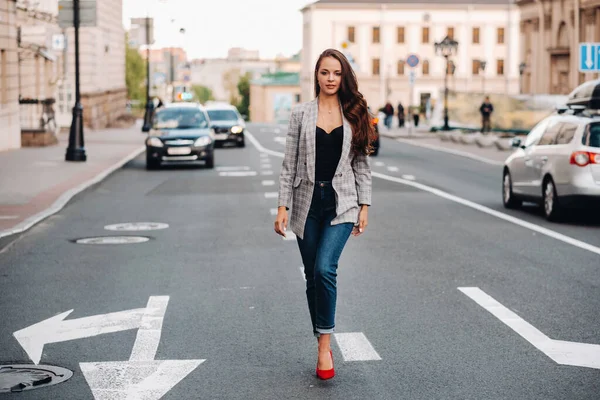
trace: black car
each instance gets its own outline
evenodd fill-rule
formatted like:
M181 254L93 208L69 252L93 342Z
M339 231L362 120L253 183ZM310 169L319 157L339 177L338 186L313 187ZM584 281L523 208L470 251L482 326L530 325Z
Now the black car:
M201 105L189 103L174 103L158 110L153 117L153 125L146 142L146 163L147 169L155 169L166 163L194 163L200 161L208 168L214 168L214 146L213 131L210 126L208 116Z
M232 144L238 147L245 147L245 122L244 120L235 107L228 104L206 104L206 110L210 120L211 126L215 132L215 145L220 146L224 144Z

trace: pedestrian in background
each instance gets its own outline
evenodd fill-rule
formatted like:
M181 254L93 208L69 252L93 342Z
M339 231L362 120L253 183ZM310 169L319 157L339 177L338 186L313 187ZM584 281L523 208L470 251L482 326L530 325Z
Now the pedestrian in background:
M385 114L385 118L384 123L388 130L390 130L391 129L394 112L394 108L390 102L387 102L383 109L383 113Z
M286 142L286 149L279 180L278 213L274 224L275 232L285 237L288 224L296 236L304 267L306 282L306 293L313 333L318 339L318 356L316 374L320 379L330 379L335 375L330 342L335 326L335 315L337 295L337 266L343 249L350 235L359 236L364 233L368 223L368 207L371 203L371 172L368 155L371 151L370 144L374 139L374 130L364 97L359 91L356 77L346 57L338 50L328 49L320 55L315 68L315 87L316 99L296 106L293 110L290 118ZM288 221L288 211L291 207L291 214Z
M491 131L491 115L494 110L493 106L490 101L489 96L486 96L484 101L480 107L480 111L482 118L482 127L481 132L486 133Z
M401 102L399 102L397 107L398 117L399 128L400 128L404 127L405 123L405 113L404 108Z

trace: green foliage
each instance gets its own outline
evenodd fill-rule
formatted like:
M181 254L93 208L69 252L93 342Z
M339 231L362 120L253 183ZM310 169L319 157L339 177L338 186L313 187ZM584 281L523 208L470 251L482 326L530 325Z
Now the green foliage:
M145 102L146 98L146 63L144 59L137 50L129 47L127 38L125 39L126 47L126 85L129 99L136 100Z
M245 118L250 120L250 112L249 108L250 104L250 77L251 77L250 73L247 73L241 77L237 85L237 88L241 98L238 104L236 105L240 114L248 116Z
M211 89L201 85L193 85L192 87L192 91L195 95L197 99L200 103L204 103L211 100L215 100L212 92Z

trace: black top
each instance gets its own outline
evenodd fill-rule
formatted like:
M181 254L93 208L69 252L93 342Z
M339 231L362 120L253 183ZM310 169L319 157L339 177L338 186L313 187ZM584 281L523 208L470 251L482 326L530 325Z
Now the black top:
M316 131L316 146L315 169L315 181L332 181L341 156L343 141L343 126L340 126L332 130L329 134L324 130L317 126Z

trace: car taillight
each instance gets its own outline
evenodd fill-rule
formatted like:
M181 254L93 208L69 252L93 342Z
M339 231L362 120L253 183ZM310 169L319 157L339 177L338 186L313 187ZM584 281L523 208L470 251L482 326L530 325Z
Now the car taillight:
M585 166L589 164L600 164L600 154L591 152L578 151L571 154L570 163L580 166Z

